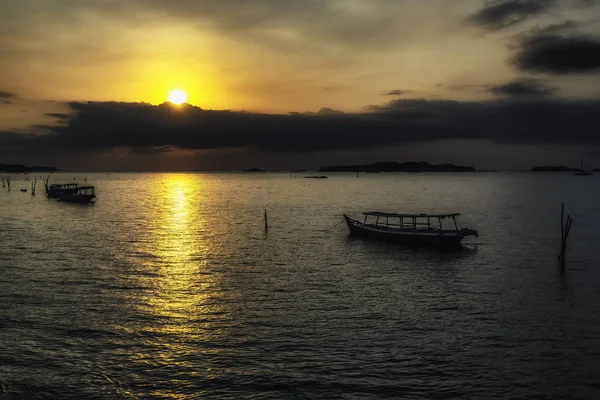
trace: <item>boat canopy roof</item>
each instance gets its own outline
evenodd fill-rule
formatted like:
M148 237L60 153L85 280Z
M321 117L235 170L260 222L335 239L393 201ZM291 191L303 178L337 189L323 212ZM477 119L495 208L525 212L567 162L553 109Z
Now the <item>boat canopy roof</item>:
M411 217L420 218L429 218L427 217L436 218L442 218L455 217L461 215L460 213L438 214L399 214L395 213L375 212L366 212L362 214L367 216L388 217L413 218Z

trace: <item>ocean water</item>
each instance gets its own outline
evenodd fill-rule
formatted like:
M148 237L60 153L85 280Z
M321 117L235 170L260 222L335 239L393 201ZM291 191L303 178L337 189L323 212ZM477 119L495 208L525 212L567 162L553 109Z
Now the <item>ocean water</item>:
M283 173L210 174L192 173L112 174L87 174L87 182L95 185L98 198L94 205L74 205L46 199L39 183L37 197L18 190L31 184L21 175L13 176L11 193L0 187L0 399L84 399L295 398L473 398L600 399L600 176L582 177L557 173L383 174L330 174L330 179L314 180ZM478 230L479 238L468 238L462 251L452 252L408 248L350 238L341 214L375 210L395 212L462 212L460 224ZM560 202L575 219L569 241L565 274L560 272L557 257L560 245ZM85 174L51 174L51 182L82 182ZM269 232L264 231L264 209L268 212Z

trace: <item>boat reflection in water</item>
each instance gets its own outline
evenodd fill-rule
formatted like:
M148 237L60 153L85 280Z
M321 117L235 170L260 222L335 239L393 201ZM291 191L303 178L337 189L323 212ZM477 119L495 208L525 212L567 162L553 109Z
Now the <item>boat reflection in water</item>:
M478 237L477 231L467 228L459 229L456 220L458 213L446 214L402 214L378 212L365 212L363 222L352 219L344 213L344 217L349 228L351 235L408 245L419 246L430 246L444 248L460 248L463 237L472 236ZM450 218L453 222L453 229L445 229L441 221Z

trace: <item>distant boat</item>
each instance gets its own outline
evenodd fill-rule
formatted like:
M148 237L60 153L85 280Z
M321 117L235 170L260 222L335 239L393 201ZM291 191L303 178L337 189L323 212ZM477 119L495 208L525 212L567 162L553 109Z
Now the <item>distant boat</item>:
M583 168L583 164L584 158L583 156L581 157L580 170L577 172L575 172L575 175L582 176L586 176L593 175L593 173L589 171L584 171Z
M65 202L76 203L88 203L92 201L96 197L94 192L96 188L93 186L79 186L74 190L63 192L57 195L58 199Z
M468 236L478 237L477 231L467 228L459 229L456 220L458 213L446 214L402 214L379 212L364 212L364 222L352 219L345 214L343 214L351 235L371 239L409 245L418 245L446 248L457 248L461 246L462 239ZM443 219L452 219L454 229L445 229L442 223ZM438 224L432 225L432 220Z
M27 192L27 189L25 188L21 188L20 191L23 192Z
M328 176L306 176L303 178L312 179L328 179Z

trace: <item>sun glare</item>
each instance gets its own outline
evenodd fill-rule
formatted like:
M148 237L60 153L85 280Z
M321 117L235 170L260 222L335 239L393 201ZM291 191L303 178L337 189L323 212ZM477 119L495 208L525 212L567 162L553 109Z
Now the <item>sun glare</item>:
M168 101L179 106L187 101L187 96L185 92L180 89L176 89L171 91L168 93Z

